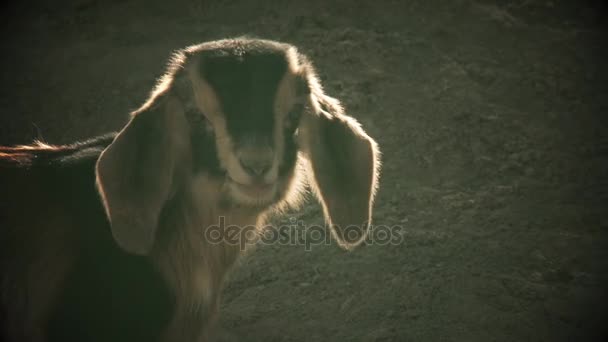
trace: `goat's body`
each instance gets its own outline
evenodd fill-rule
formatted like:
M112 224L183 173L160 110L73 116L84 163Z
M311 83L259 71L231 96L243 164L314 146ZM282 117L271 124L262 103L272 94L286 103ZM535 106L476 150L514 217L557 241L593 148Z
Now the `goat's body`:
M240 38L204 43L178 51L147 101L131 115L131 120L119 133L72 145L52 146L42 144L0 149L0 315L3 337L10 342L122 341L197 342L205 341L216 318L222 284L227 273L266 216L298 203L305 177L322 206L333 237L347 250L361 243L367 235L379 171L379 153L376 145L355 120L344 114L338 100L325 95L310 62L291 45L271 41ZM209 234L212 227L218 227L214 237Z
M151 255L172 292L175 310L172 320L164 333L166 341L194 341L205 340L217 315L221 289L226 274L242 252L241 247L238 243L226 243L226 241L208 241L205 229L214 226L219 227L221 217L224 221L224 228L232 225L236 227L255 227L260 213L259 210L240 208L223 208L218 198L220 185L207 176L201 175L194 180L192 189L184 189L184 193L179 193L169 203L161 216L160 226L156 244Z
M205 332L205 322L214 314L224 273L239 255L238 246L208 245L204 239L204 224L211 224L213 209L203 203L201 208L195 208L186 196L176 196L176 202L166 206L158 245L150 257L137 256L124 251L115 243L95 186L95 164L100 153L112 140L112 135L83 144L57 148L0 149L0 187L2 194L0 205L0 278L2 327L5 341L166 341L196 340ZM255 215L244 215L250 224Z

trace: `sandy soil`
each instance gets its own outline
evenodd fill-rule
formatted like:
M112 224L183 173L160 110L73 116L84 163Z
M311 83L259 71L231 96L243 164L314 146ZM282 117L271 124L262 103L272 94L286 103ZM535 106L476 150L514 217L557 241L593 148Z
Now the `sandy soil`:
M383 176L375 213L376 224L400 228L401 244L372 244L350 254L332 245L319 245L306 252L303 246L261 245L235 270L223 300L222 327L226 339L248 341L546 341L600 340L605 332L608 273L608 217L603 211L607 203L608 49L602 20L607 16L599 1L495 1L473 0L441 1L270 1L220 0L212 1L74 0L53 4L4 5L1 31L3 43L0 103L0 144L26 143L38 137L57 144L121 128L129 112L143 102L171 51L196 42L247 33L294 43L313 58L329 93L342 99L349 110L379 142L384 154ZM313 202L294 216L312 224L321 222L320 208Z

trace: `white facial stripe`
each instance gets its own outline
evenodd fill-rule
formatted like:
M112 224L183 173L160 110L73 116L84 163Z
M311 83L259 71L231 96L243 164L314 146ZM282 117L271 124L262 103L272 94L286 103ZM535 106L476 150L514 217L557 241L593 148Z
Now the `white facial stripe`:
M268 176L274 179L278 178L278 172L281 160L284 153L284 120L286 112L285 103L287 98L291 98L290 93L291 88L289 84L291 76L289 73L286 73L278 84L276 93L275 94L274 111L275 123L273 135L274 140L275 152L273 164Z
M294 72L295 67L291 64L288 71L281 80L278 85L275 97L274 110L275 116L274 139L276 152L275 159L271 173L274 175L278 175L278 170L282 160L285 150L284 140L288 114L296 104L302 104L306 103L307 97L303 94L298 94L297 91L298 74Z
M212 124L215 134L218 157L221 167L227 170L231 178L240 183L247 183L249 180L249 175L243 170L237 157L234 152L233 142L228 132L225 118L222 112L218 97L212 87L205 80L201 78L196 66L191 66L188 71L192 84L197 105L199 109L207 118Z

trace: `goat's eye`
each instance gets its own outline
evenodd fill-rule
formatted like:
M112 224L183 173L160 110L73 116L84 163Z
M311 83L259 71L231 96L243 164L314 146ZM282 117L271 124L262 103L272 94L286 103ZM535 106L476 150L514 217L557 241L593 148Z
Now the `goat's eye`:
M212 133L213 129L210 122L209 121L204 115L198 112L193 112L195 113L186 113L189 118L191 124L196 130L203 131L207 133Z

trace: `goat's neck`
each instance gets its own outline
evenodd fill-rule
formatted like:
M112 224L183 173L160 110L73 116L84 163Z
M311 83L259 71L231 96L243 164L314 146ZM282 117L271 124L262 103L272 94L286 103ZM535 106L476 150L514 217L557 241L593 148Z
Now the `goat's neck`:
M188 310L202 306L215 305L226 274L250 241L243 240L252 236L259 222L261 211L248 208L229 207L221 205L219 199L220 187L207 178L196 179L189 191L185 191L178 197L164 220L162 230L165 241L157 251L156 260L161 272L174 292L178 309Z

